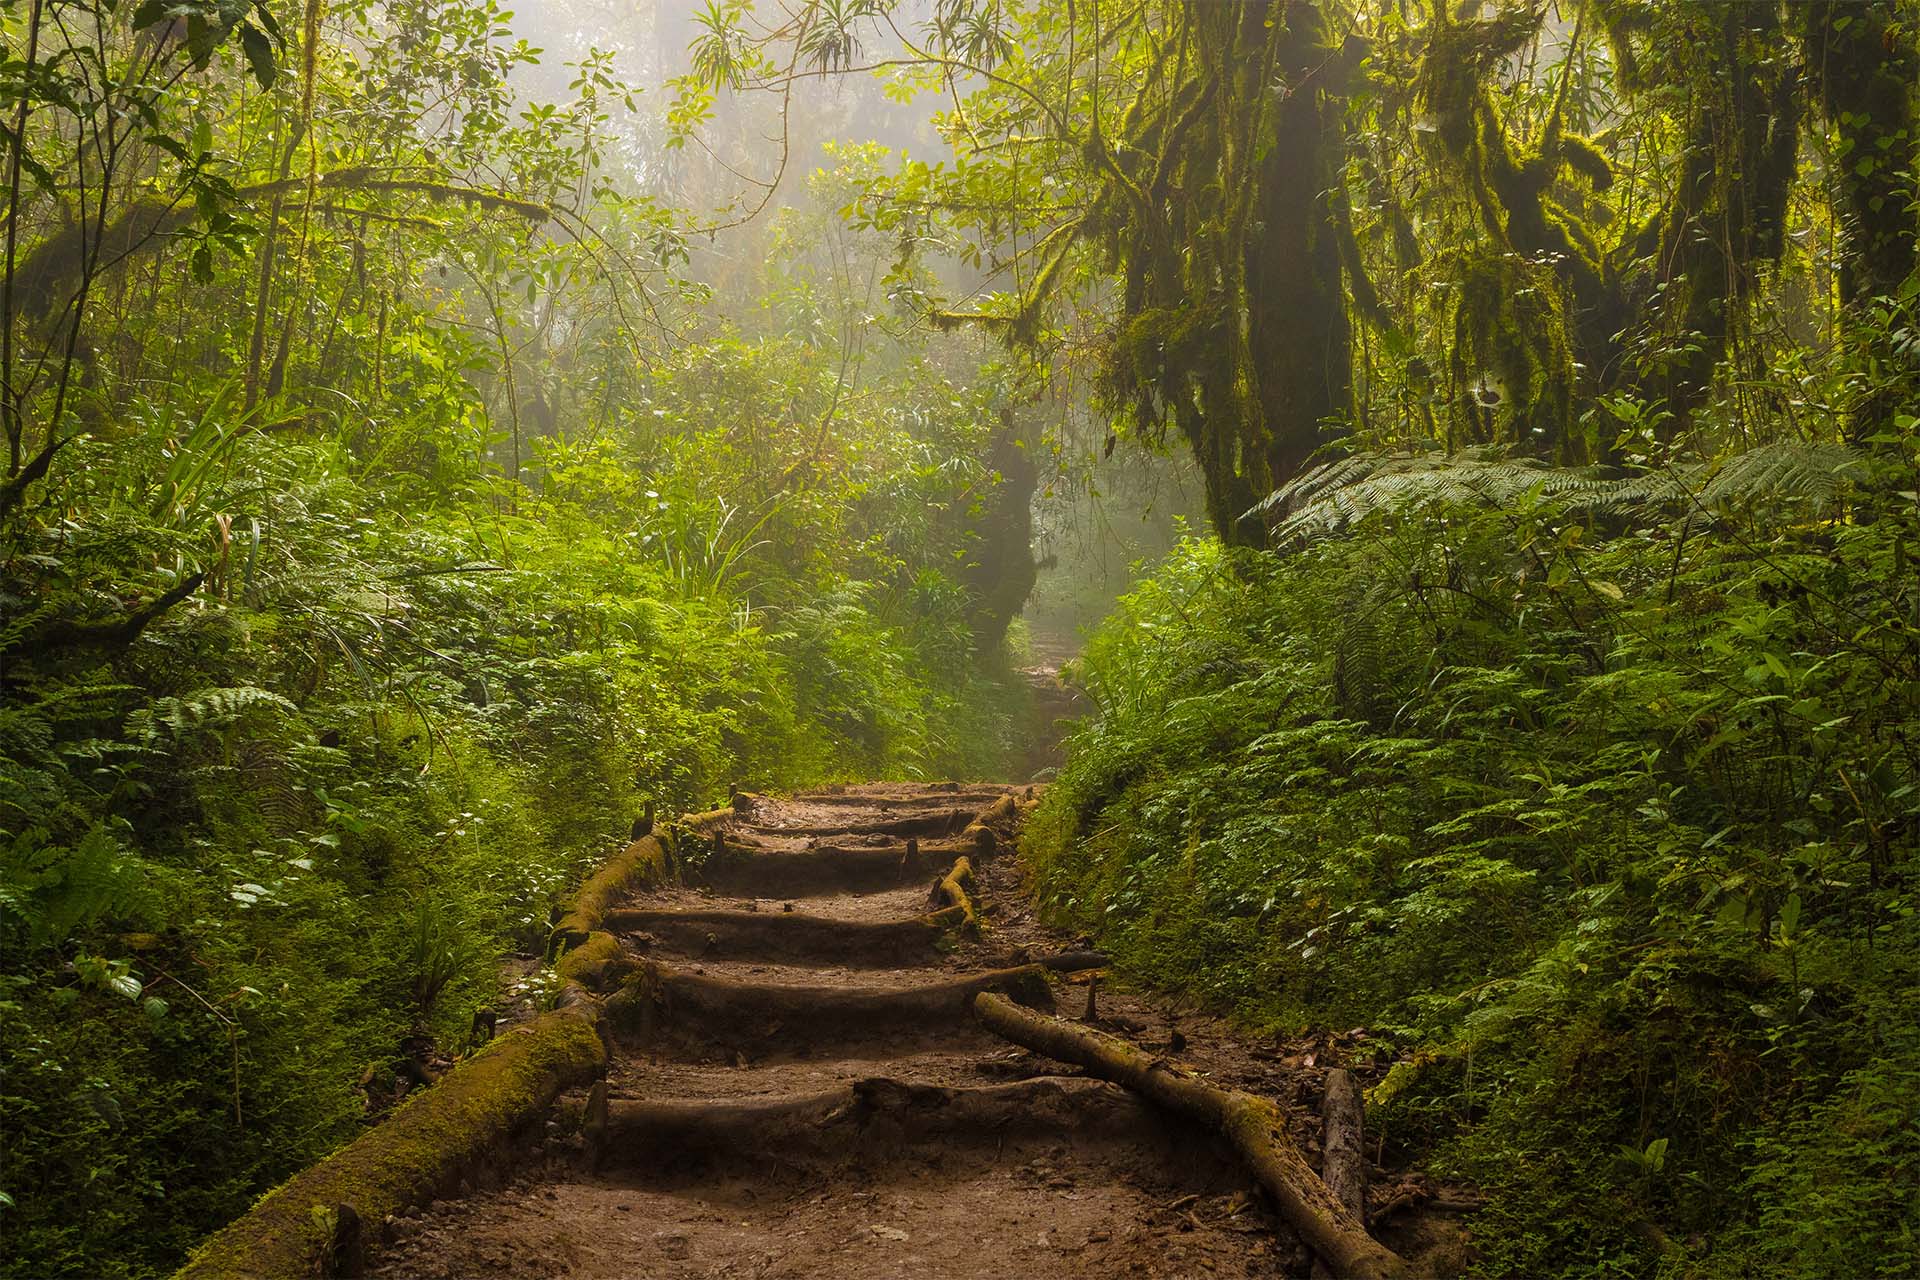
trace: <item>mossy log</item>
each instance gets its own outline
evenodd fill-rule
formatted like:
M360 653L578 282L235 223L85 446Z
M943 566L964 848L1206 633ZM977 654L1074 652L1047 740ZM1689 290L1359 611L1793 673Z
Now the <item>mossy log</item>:
M933 887L933 901L937 904L943 903L950 909L958 909L961 914L963 931L975 937L979 932L978 912L971 893L974 877L973 867L969 858L963 856L956 860L952 867Z
M888 921L856 921L791 912L703 909L619 908L605 914L605 928L618 932L645 931L680 955L796 961L830 961L857 967L889 967L930 953L950 929L965 923L966 914L935 913Z
M591 992L605 992L617 987L636 967L636 962L624 952L618 939L610 932L595 929L579 944L563 951L556 961L555 970L563 982L576 983ZM606 918L617 916L619 912L609 912Z
M175 1280L301 1280L325 1268L328 1274L350 1274L358 1263L341 1229L348 1223L378 1224L388 1215L455 1191L460 1181L515 1134L539 1120L562 1090L590 1082L604 1070L607 1057L593 1018L586 1010L561 1010L509 1030L432 1086L412 1096L386 1121L266 1195L250 1211L199 1245Z
M1273 1101L1240 1091L1217 1088L1120 1038L1026 1010L994 993L984 992L974 998L974 1013L986 1027L1023 1047L1082 1067L1095 1076L1126 1086L1157 1105L1217 1131L1235 1148L1284 1218L1335 1275L1356 1280L1393 1280L1410 1275L1405 1261L1369 1236L1362 1224L1314 1172L1289 1139L1281 1111Z
M1041 965L987 971L952 980L904 987L873 988L745 983L680 971L650 961L604 1004L611 1029L643 1044L672 1043L760 1054L922 1035L945 1038L968 1029L966 1013L975 994L1001 991L1025 1006L1052 1007L1051 990Z
M593 933L601 929L605 914L632 889L662 882L671 875L668 845L658 836L650 835L633 841L611 859L583 884L550 934L547 952L550 960L564 949L576 949L586 944Z

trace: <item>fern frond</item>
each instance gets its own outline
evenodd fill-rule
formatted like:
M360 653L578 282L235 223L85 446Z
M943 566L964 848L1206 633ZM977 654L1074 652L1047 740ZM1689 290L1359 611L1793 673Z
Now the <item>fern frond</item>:
M1267 518L1273 546L1296 547L1339 534L1376 513L1413 511L1433 507L1513 508L1532 496L1569 515L1651 520L1703 509L1772 504L1808 504L1828 510L1840 499L1846 481L1859 477L1859 455L1843 445L1776 441L1732 456L1714 466L1689 465L1623 474L1599 468L1556 468L1529 458L1507 458L1485 448L1446 453L1392 453L1355 455L1306 472L1275 491L1246 514Z
M1844 483L1863 477L1861 461L1856 451L1843 445L1777 441L1731 456L1714 471L1700 492L1700 499L1709 506L1766 504L1787 501L1809 501L1818 506L1829 506L1838 497Z

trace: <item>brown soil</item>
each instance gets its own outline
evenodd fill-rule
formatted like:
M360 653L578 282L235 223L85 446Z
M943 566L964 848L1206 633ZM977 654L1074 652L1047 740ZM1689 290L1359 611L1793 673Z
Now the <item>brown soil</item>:
M580 1128L591 1107L585 1095L563 1099L551 1124L494 1185L387 1224L374 1275L392 1277L900 1277L1306 1276L1312 1259L1273 1217L1229 1149L1117 1089L1006 1044L974 1023L962 993L988 986L1076 1018L1085 1011L1088 975L1034 966L1077 945L1040 925L1024 905L1011 855L982 860L959 833L1010 788L947 785L850 787L788 800L751 797L723 833L728 853L676 886L637 895L606 921L640 971L608 1004L614 1044L605 1120ZM1095 995L1099 1024L1232 1087L1264 1092L1290 1107L1296 1141L1316 1151L1319 1081L1339 1047L1254 1045L1217 1020L1176 1013L1147 998L1100 984ZM973 854L985 927L979 939L917 927L934 909L928 891L961 852ZM1392 1244L1441 1266L1429 1224L1404 1213Z

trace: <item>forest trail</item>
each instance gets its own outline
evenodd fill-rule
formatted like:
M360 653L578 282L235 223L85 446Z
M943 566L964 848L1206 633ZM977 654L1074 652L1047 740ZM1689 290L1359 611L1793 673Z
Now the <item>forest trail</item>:
M638 1013L608 1004L615 1035L604 1126L586 1125L590 1138L551 1135L487 1187L393 1223L374 1274L389 1277L699 1277L1304 1276L1307 1252L1271 1215L1232 1153L1212 1139L1159 1114L1122 1088L1080 1076L994 1037L966 1012L973 991L994 989L1077 1018L1087 1011L1087 953L1039 926L1024 909L1010 839L1029 788L943 785L842 787L783 800L743 796L683 883L637 893L607 920L652 997ZM1311 1149L1319 1074L1296 1056L1245 1045L1209 1019L1181 1018L1098 987L1098 1023L1223 1084L1297 1103L1301 1146ZM975 869L968 903L992 915L984 941L928 923L944 877L964 857ZM579 1094L560 1104L592 1119L597 1098Z

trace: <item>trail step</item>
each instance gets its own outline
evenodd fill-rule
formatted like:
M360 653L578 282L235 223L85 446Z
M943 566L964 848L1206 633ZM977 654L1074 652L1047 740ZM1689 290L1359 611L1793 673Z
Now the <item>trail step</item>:
M880 968L937 960L939 946L955 923L951 916L929 913L914 917L883 921L850 920L795 912L722 909L624 908L608 912L603 926L615 934L646 933L659 942L661 949L686 957L767 960Z

